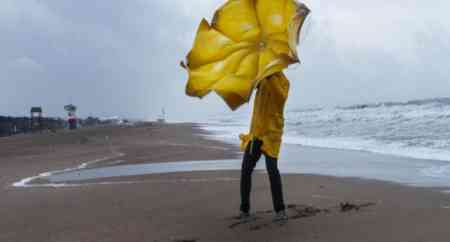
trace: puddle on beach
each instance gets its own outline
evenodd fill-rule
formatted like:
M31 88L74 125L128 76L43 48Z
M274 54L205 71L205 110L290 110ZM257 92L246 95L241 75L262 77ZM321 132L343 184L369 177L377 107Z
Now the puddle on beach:
M98 179L124 177L144 175L181 172L202 171L235 170L241 169L241 161L237 160L212 160L210 161L197 161L179 162L157 163L126 165L110 166L106 167L90 168L83 165L77 168L60 171L50 172L44 173L34 177L26 178L12 185L16 187L54 187L77 186L76 182L80 182ZM262 169L260 166L255 169ZM104 182L100 184L108 184ZM122 182L114 182L118 184Z
M240 161L236 160L217 160L215 161L199 161L181 162L159 163L128 165L116 166L81 170L77 170L70 172L65 172L53 174L48 177L48 180L53 183L69 182L73 182L105 178L134 176L151 174L172 173L179 172L202 171L233 170L240 169Z
M314 174L341 177L355 177L387 181L421 187L450 187L450 166L448 162L424 160L418 160L359 152L350 152L341 150L287 147L281 157L279 162L280 172L284 174ZM142 164L127 165L121 160L107 162L106 158L82 164L78 167L61 171L51 171L37 176L26 178L13 184L14 187L61 187L98 184L139 183L139 181L132 182L128 181L102 182L85 183L99 179L114 178L154 174L201 171L241 170L241 159L226 160L192 161ZM256 170L265 170L265 163L263 157L257 165ZM120 154L114 157L115 159L124 155Z

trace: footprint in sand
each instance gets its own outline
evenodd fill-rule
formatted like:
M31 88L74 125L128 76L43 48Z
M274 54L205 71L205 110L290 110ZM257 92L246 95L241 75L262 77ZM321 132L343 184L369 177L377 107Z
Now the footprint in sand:
M345 202L331 208L327 208L323 209L305 205L289 204L287 207L287 212L289 220L294 220L316 216L320 214L327 214L333 212L341 212L360 211L361 209L377 205L371 202L359 204L354 204L349 202ZM263 216L274 212L271 210L266 210L264 211L257 211L248 219L244 220L240 220L236 217L230 218L236 221L228 226L231 230L239 226L247 224L250 231L254 231L269 227L272 225L277 225L282 226L288 222L276 222L267 222L257 223L255 222L267 220L262 217L256 216L257 214Z

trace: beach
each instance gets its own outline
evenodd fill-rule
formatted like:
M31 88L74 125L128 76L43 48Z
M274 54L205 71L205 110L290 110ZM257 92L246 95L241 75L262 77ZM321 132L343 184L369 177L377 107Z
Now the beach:
M272 208L269 183L264 171L255 171L252 194L252 212L256 215L253 222L242 224L232 218L239 213L239 170L200 171L154 174L94 179L57 186L16 187L12 185L24 179L51 171L58 171L79 167L84 164L89 169L122 165L209 160L239 160L241 155L237 146L208 138L208 133L202 130L195 124L165 124L149 123L129 127L111 126L43 134L23 135L0 139L0 182L2 186L0 198L0 241L46 241L152 241L356 241L448 241L450 236L448 225L450 221L450 195L442 192L448 188L432 187L415 187L386 181L319 175L306 171L300 174L283 173L284 193L290 219L286 225L272 224ZM385 159L388 163L390 158L367 153L362 154L349 151L333 151L318 148L312 149L305 148L294 152L289 156L314 161L319 165L323 159L317 159L318 154L328 154L326 159L344 162L351 157L357 156L363 161ZM47 183L36 179L36 185ZM280 169L284 169L281 160Z

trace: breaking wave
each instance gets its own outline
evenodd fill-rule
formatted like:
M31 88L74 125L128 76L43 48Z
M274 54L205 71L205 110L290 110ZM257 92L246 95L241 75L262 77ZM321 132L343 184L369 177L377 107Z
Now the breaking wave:
M388 102L356 105L344 107L328 108L302 109L291 110L286 112L286 127L284 139L284 143L320 147L366 151L414 158L450 161L450 98L437 98L433 99L415 100L405 102ZM220 138L237 141L237 134L248 130L249 115L234 114L223 116L211 120L206 128L216 133Z

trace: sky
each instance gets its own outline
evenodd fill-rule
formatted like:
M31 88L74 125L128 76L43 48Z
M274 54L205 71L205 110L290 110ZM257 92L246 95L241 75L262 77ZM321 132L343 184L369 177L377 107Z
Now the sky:
M179 65L191 48L199 22L204 17L210 20L216 8L223 4L225 0L92 0L86 1L64 0L1 0L0 8L0 115L27 115L31 106L42 106L47 116L65 116L63 105L72 103L78 106L80 116L118 116L153 120L165 109L169 120L184 121L198 121L217 114L231 112L217 96L212 94L202 100L185 96L184 92L188 74ZM291 66L286 73L292 83L287 108L317 107L355 104L385 101L395 101L450 96L450 15L446 14L450 6L450 1L436 0L431 3L421 0L385 0L371 1L349 0L334 1L328 0L309 0L304 2L311 8L312 13L304 29L304 37L299 47L302 64ZM251 112L251 105L245 105L237 112Z

